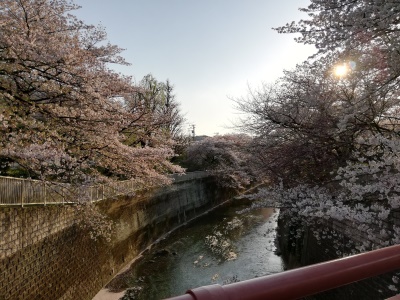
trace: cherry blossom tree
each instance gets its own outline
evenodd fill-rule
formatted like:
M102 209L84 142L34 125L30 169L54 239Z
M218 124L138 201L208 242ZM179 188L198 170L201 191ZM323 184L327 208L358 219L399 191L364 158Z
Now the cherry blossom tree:
M186 152L186 163L189 170L208 170L218 177L218 182L223 186L239 189L247 188L250 184L257 182L261 182L263 177L259 176L258 169L254 167L252 157L252 137L242 134L229 134L227 135L219 135L212 137L208 137L200 141L194 142L189 146Z
M301 43L315 45L318 50L318 56L324 56L330 59L330 65L341 62L349 69L355 68L364 73L362 78L366 78L371 82L368 91L383 95L389 92L393 99L399 87L400 66L399 68L400 53L398 48L400 36L399 31L400 9L397 1L384 1L378 0L368 1L358 0L354 1L348 0L343 1L335 0L330 1L312 0L308 8L300 9L309 15L309 19L302 20L297 23L293 22L284 26L277 28L278 32L285 33L298 33L302 35L295 40Z
M308 14L309 18L296 23L291 23L276 29L282 33L300 33L297 42L316 45L318 53L292 71L286 71L283 77L272 86L267 86L260 90L250 91L248 96L236 100L239 109L247 115L241 128L255 135L259 148L258 153L262 168L275 182L270 188L261 190L253 199L259 199L263 205L282 206L281 215L287 214L290 221L298 224L305 223L313 230L317 239L330 236L338 250L337 255L341 256L393 244L399 243L400 227L387 219L400 207L399 128L399 29L400 12L398 3L391 1L335 1L311 0L308 8L302 10ZM340 221L362 233L365 240L348 248L342 244L343 235L331 234L334 230L322 224ZM301 236L299 226L294 235ZM334 72L338 65L343 72Z
M137 91L130 79L115 72L110 68L110 64L128 64L120 55L122 49L107 42L105 31L100 27L88 26L71 14L78 6L67 0L5 0L0 2L0 129L2 133L0 137L0 158L4 161L10 161L25 169L31 177L56 180L73 183L91 182L113 178L132 178L140 182L166 181L165 173L179 171L178 167L173 166L168 160L174 155L169 143L161 144L151 147L133 147L126 144L126 137L123 133L124 128L135 123L140 127L147 121L142 112L127 110L121 100Z
M339 106L339 118L335 123L339 135L350 129L353 139L350 158L346 158L346 163L331 174L341 181L341 186L351 194L346 197L357 201L367 199L374 195L374 199L384 200L386 207L398 208L397 179L399 172L397 156L399 139L399 69L400 53L398 49L400 35L399 28L400 12L398 3L391 1L326 1L312 0L310 5L304 10L310 18L278 28L279 33L300 33L301 37L297 39L298 42L315 45L318 50L317 60L327 66L328 70L333 68L335 63L344 62L349 72L344 78L338 79L337 87L345 88L346 94L351 96L346 102L342 100L335 102L335 107Z
M362 143L361 137L377 134L388 136L398 129L397 116L399 100L395 93L391 91L389 87L381 87L380 91L376 92L376 83L373 77L368 77L365 70L355 70L344 79L337 78L332 72L332 68L324 57L315 61L305 62L292 71L286 71L284 76L273 85L265 85L259 90L252 90L247 97L243 97L235 100L238 109L246 114L240 126L244 131L255 134L259 149L257 153L262 167L275 182L282 180L287 184L307 183L320 183L332 177L332 173L339 167L343 167L347 162L357 158L369 146Z
M332 169L348 156L351 146L351 136L339 135L336 125L339 117L338 110L332 104L347 97L335 86L334 78L325 75L323 71L318 69L317 65L305 63L292 72L287 71L282 79L272 86L265 85L259 90L252 90L248 97L236 99L237 108L246 114L241 126L243 130L252 134L256 134L255 143L258 150L255 154L259 160L259 164L274 182L282 180L287 184L295 184L301 182L315 182L323 180L327 177Z
M358 48L365 48L371 46L386 49L395 52L399 43L399 16L400 10L397 2L393 1L371 0L373 1L355 0L332 0L328 1L318 0L310 0L310 5L306 8L299 9L308 14L309 18L298 22L293 22L284 26L277 28L278 32L283 33L300 33L301 37L295 39L300 43L311 44L316 46L320 53L336 52L337 50L346 51L351 51Z

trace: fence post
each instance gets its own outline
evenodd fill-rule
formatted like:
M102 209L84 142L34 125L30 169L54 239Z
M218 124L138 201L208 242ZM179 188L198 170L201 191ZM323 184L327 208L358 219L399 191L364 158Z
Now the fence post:
M46 207L47 199L46 200L47 197L47 190L46 183L47 182L43 181L44 193L44 204Z
M21 207L24 207L24 187L23 182L25 181L20 181L21 185Z

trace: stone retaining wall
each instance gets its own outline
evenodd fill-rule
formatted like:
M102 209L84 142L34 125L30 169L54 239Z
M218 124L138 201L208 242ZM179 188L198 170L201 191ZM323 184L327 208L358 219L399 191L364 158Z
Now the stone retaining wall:
M88 229L82 226L82 216L75 206L52 206L4 207L0 209L0 300L31 299L90 299L123 267L151 243L171 229L210 208L233 196L233 192L218 188L213 177L193 177L181 178L171 186L141 192L134 196L102 201L94 205L112 221L114 229L110 243L103 239L93 240Z

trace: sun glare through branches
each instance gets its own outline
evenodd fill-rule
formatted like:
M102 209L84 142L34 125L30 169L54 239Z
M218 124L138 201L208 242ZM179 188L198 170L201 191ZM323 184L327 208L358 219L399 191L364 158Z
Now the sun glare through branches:
M341 78L342 77L346 76L348 74L349 70L348 66L346 64L343 64L335 66L334 71L334 75Z

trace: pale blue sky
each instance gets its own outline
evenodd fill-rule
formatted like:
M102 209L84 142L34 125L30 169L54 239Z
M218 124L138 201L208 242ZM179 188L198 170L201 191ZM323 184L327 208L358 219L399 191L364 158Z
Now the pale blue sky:
M117 71L127 75L132 75L137 83L146 74L151 73L160 81L170 80L175 88L175 93L189 124L196 124L196 135L212 135L233 132L228 127L237 116L230 98L246 95L248 86L257 87L263 82L272 82L281 75L284 69L292 69L314 52L314 47L301 45L294 42L294 35L282 35L270 29L307 16L299 11L298 7L307 7L309 1L303 0L137 0L74 0L83 7L75 14L87 24L102 24L106 29L110 42L126 49L122 55L133 65L126 67L118 67Z

